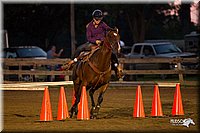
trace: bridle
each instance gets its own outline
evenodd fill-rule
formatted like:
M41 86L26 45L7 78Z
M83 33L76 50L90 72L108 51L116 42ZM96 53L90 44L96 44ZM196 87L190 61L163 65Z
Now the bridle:
M112 47L116 44L114 43L118 43L118 51L120 48L119 42L117 42L114 40L110 41L109 39L109 42L106 38L104 41L104 42L103 46L104 44L108 49L113 51L114 48ZM113 33L114 36L119 36L119 34L114 32ZM112 30L108 32L107 34L108 36L109 32L113 31ZM117 30L117 32L118 32L118 31Z

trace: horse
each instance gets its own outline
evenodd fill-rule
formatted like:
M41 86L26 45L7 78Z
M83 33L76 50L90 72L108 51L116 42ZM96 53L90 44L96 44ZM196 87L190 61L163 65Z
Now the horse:
M80 101L81 91L83 86L85 86L87 91L89 91L89 95L91 100L92 106L91 110L90 111L90 117L91 119L97 117L97 115L101 106L101 104L103 101L103 96L105 92L108 87L111 76L111 55L113 51L116 54L118 54L120 50L120 44L119 46L120 36L117 28L113 28L108 31L101 46L100 46L96 49L92 53L86 60L81 60L79 61L73 66L72 71L72 78L74 86L75 98L76 99L70 110L70 118L72 118L74 114L77 115L78 111L78 110L77 106ZM94 97L93 98L94 92L100 88L100 92L97 100L97 104L95 104Z

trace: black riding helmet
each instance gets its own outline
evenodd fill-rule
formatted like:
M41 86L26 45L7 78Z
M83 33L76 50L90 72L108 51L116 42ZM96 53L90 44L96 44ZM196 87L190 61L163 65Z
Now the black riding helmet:
M92 17L97 20L99 20L103 19L103 14L101 10L97 9L98 10L94 10L92 14Z

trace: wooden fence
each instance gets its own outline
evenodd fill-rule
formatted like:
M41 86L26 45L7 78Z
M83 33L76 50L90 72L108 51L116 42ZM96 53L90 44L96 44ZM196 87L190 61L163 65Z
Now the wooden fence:
M144 59L139 58L135 59L130 59L120 58L119 60L122 65L123 68L124 66L124 72L126 75L151 74L177 74L179 77L179 81L182 82L184 81L183 75L186 74L192 74L197 75L195 74L200 74L198 70L197 69L193 69L187 70L182 68L182 63L198 63L199 59L200 58L142 58ZM62 65L66 63L70 59L34 59L20 58L18 59L11 58L7 59L1 59L4 77L6 75L18 75L19 81L23 74L24 75L30 75L31 77L35 76L44 75L65 75L65 80L69 80L69 76L73 73L70 71L62 71L56 70L50 71L47 69L38 69L43 66L47 66L48 65L52 66L57 65ZM178 66L174 69L162 70L126 70L125 67L128 64L143 64L146 63L151 63L155 64L155 63L159 64L162 63L167 64L165 63L172 64L176 65ZM29 70L25 70L21 69L25 66L33 66L33 69ZM18 67L18 70L10 70L10 67L14 67L12 66ZM9 79L4 78L4 81L9 80Z

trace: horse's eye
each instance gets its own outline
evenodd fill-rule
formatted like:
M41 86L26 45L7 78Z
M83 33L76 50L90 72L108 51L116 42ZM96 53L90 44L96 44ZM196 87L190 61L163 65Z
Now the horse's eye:
M117 37L117 33L113 33L115 37L116 35Z

